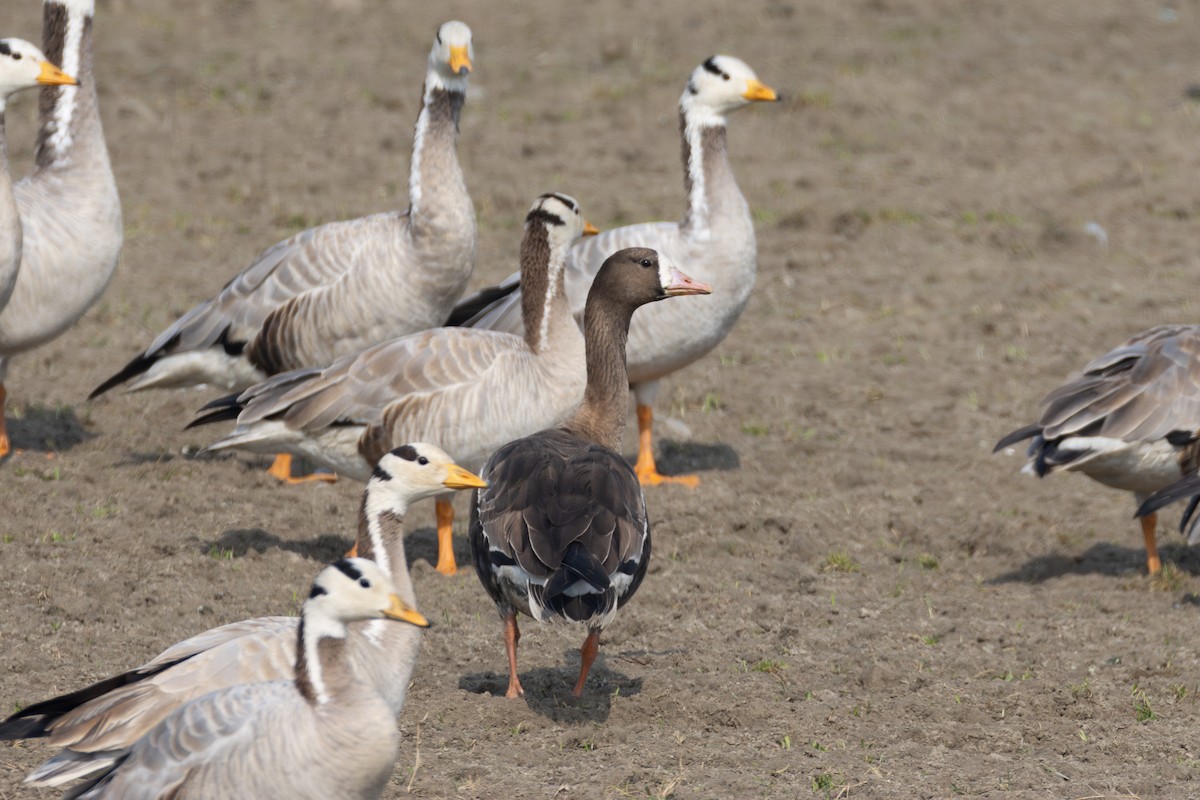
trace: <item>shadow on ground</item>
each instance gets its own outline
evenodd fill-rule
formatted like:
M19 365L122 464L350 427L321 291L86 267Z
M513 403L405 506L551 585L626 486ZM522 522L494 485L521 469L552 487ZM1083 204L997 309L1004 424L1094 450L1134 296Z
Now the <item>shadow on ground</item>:
M1055 553L1031 559L1016 569L989 579L987 583L995 585L1010 582L1039 583L1069 575L1105 575L1113 577L1127 577L1146 573L1146 553L1142 547L1131 548L1109 543L1096 543L1082 554L1071 556ZM1159 554L1163 563L1173 563L1180 571L1193 575L1200 575L1200 548L1193 548L1183 544L1159 545Z
M642 678L633 678L608 668L609 657L601 651L591 668L582 697L576 699L571 693L578 676L579 654L577 650L565 650L562 659L563 666L552 668L543 667L518 672L525 693L522 699L532 711L555 721L565 723L590 722L605 722L610 714L614 694L622 697L641 693ZM458 688L478 694L489 693L502 698L508 686L508 673L483 672L464 675L459 680Z
M687 474L704 471L732 471L740 468L740 458L729 444L719 443L709 444L693 442L679 442L668 439L659 439L658 444L658 453L656 457L656 464L661 473L665 475ZM636 453L630 457L631 464L636 461Z
M72 407L50 408L34 404L20 409L13 409L7 421L7 429L14 449L42 452L66 451L97 435L87 432Z
M273 548L295 553L323 564L331 563L341 557L348 551L352 544L348 539L331 534L326 534L307 540L284 539L261 528L230 529L223 532L217 539L200 543L199 552L220 557L227 553L233 558L244 557L251 549L261 554Z
M436 529L432 527L423 527L407 533L404 539L407 562L410 568L419 560L426 560L431 567L436 566L438 557L438 545ZM459 534L454 537L453 543L454 555L459 571L473 572L469 543L466 536Z

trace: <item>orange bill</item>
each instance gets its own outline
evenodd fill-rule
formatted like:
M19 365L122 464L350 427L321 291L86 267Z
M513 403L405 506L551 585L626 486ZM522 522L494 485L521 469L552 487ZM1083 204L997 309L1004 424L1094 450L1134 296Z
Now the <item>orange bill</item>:
M484 488L489 484L481 478L475 474L455 464L449 464L446 469L447 475L442 484L451 489Z
M393 594L390 598L391 604L388 609L383 610L383 615L388 618L409 623L419 627L425 628L430 627L430 624L424 616L404 603L399 597Z
M756 79L748 79L745 91L742 95L743 99L750 101L776 101L779 99L777 93L771 88Z
M37 79L38 83L44 85L70 85L75 86L79 85L78 80L47 60L40 63L41 71Z
M468 73L472 71L472 66L466 46L450 46L450 54L449 65L454 73L459 74Z

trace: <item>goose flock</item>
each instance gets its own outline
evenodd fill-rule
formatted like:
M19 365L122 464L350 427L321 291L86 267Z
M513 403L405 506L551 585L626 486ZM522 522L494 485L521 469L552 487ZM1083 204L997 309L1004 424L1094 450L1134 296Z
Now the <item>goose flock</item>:
M275 455L270 474L290 484L344 476L366 482L352 553L318 574L300 615L257 618L196 633L143 664L75 691L28 705L0 723L0 739L43 739L59 751L25 778L31 785L64 788L66 797L378 797L392 769L399 744L395 721L402 711L423 628L402 539L408 507L428 497L437 500L438 572L454 575L452 492L472 489L470 541L474 571L503 619L511 698L523 693L517 670L518 612L541 622L570 622L586 630L574 695L581 697L604 630L644 581L651 555L651 530L643 486L694 477L659 475L651 452L650 409L660 379L710 352L730 330L748 299L757 266L750 211L732 176L726 144L726 114L752 102L778 99L745 63L729 56L707 57L688 79L680 104L688 208L682 222L631 226L601 234L585 220L579 200L558 191L536 197L525 219L517 274L496 287L463 297L477 259L476 215L456 153L460 116L475 63L471 28L452 20L438 27L429 53L413 140L406 210L316 226L270 247L212 298L193 307L93 391L92 399L122 385L128 392L206 386L227 392L201 408L188 427L233 421L236 426L207 449L233 448ZM10 356L49 340L79 318L111 278L121 246L120 205L100 126L92 64L94 0L43 0L45 54L21 39L0 40L0 94L43 85L36 168L29 179L3 187L0 275L0 379ZM620 452L631 385L637 394L641 441L636 465ZM291 459L296 456L330 471L297 476ZM11 447L0 427L1 456Z
M605 630L646 579L652 554L651 507L643 487L699 484L698 476L660 474L654 456L654 407L663 379L712 353L735 326L754 288L758 257L753 218L733 174L727 137L728 115L746 106L780 99L745 62L728 55L707 56L688 76L678 103L685 203L680 222L645 222L600 232L584 218L581 200L557 190L537 196L524 219L517 272L497 285L465 295L478 256L476 214L455 148L475 58L471 28L453 20L436 29L425 69L410 158L407 209L318 225L269 247L213 297L194 306L132 357L91 393L208 387L218 393L180 425L234 425L206 447L274 455L269 474L291 485L343 477L365 482L351 553L317 573L299 615L253 618L193 634L142 665L18 710L0 724L0 740L42 739L58 751L25 778L31 786L60 787L72 798L243 797L378 798L393 770L400 742L397 727L428 622L420 612L403 542L409 506L433 498L438 540L437 572L455 576L452 493L471 490L469 544L482 609L489 598L501 621L511 699L525 694L518 671L519 616L577 626L584 636L572 695L582 697ZM13 450L2 417L8 361L65 332L100 296L114 274L122 244L121 206L100 120L93 63L94 0L44 0L43 50L20 38L0 39L0 459ZM1200 496L1200 326L1162 326L1143 332L1096 360L1046 398L1038 421L1000 439L996 451L1030 439L1027 472L1078 471L1137 498L1149 573L1159 572L1155 513L1167 503L1192 498L1183 523L1191 526ZM4 107L11 93L41 86L35 166L27 178L13 183L5 146ZM639 443L633 464L621 454L632 389ZM325 470L296 476L295 457Z

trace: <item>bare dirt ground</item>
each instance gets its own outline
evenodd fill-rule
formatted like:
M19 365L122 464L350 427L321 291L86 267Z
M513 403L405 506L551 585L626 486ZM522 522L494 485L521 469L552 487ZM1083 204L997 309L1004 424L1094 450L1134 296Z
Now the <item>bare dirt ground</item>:
M667 382L661 413L687 425L659 428L667 470L701 469L702 488L651 490L656 557L643 589L611 628L582 702L568 695L578 664L574 633L527 624L522 649L523 702L493 696L505 674L500 622L470 572L447 580L433 572L432 508L417 508L410 550L421 606L434 619L401 723L405 739L388 797L506 798L1192 797L1200 770L1197 629L1200 557L1166 534L1167 580L1149 580L1130 498L1073 475L1039 482L1017 475L1018 457L989 454L996 438L1033 418L1040 396L1092 357L1153 323L1197 320L1200 107L1186 92L1200 77L1194 3L899 0L516 4L472 0L445 5L356 0L298 3L101 0L95 29L103 115L123 197L128 232L122 265L106 297L71 333L12 365L9 418L21 454L0 465L0 709L4 712L135 665L178 639L226 621L294 610L312 575L350 541L360 485L279 487L251 456L185 457L215 431L180 432L205 391L82 398L180 313L215 291L262 248L306 225L405 205L407 162L425 56L437 23L458 16L476 31L476 68L459 147L482 226L477 285L513 270L522 214L540 191L569 191L602 227L682 214L675 103L690 69L714 51L742 56L789 101L738 113L729 130L734 167L759 224L760 277L741 324L715 354ZM52 751L28 742L0 748L0 798L27 796L19 778ZM8 114L14 166L30 163L35 102L26 96ZM5 2L2 33L39 38L38 2ZM1101 225L1107 245L1083 227Z

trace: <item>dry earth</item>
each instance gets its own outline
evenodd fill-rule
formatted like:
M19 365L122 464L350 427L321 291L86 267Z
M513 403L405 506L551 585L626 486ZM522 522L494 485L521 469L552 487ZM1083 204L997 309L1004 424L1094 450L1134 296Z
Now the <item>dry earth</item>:
M505 673L499 622L472 574L445 579L433 572L432 509L419 508L410 550L421 605L434 619L402 720L403 749L387 796L473 798L1191 797L1200 771L1197 629L1200 557L1167 534L1168 579L1148 580L1130 498L1073 475L1039 482L1017 475L1018 458L989 453L998 436L1030 420L1042 395L1093 356L1152 323L1197 320L1200 107L1186 92L1199 78L1200 8L1190 2L896 0L515 4L476 0L448 3L101 0L95 29L103 113L128 225L122 265L106 297L66 336L12 365L8 415L21 454L0 465L0 710L6 712L136 664L178 639L226 621L293 610L313 574L349 542L360 486L279 487L252 457L188 458L213 432L180 430L209 392L82 398L180 313L215 291L262 248L307 224L404 206L407 160L428 40L440 20L459 16L474 27L478 57L459 147L482 226L478 285L512 271L523 211L540 191L569 191L602 227L683 213L674 105L689 71L712 51L739 55L790 99L731 119L732 160L759 227L759 284L740 325L715 354L669 381L663 394L665 467L701 470L702 488L651 490L656 556L644 588L611 629L584 699L570 699L579 643L572 631L525 626L522 702L493 696ZM0 798L28 796L19 778L52 751L34 742L0 748ZM14 166L30 163L35 100L27 96L9 110ZM7 0L2 33L37 39L41 19L37 0Z

